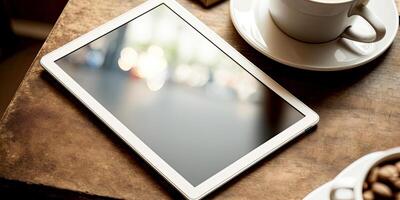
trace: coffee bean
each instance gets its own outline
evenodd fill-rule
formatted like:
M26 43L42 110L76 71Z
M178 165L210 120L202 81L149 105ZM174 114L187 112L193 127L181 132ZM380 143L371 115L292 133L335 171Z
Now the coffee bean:
M400 192L398 192L395 197L395 200L400 200Z
M378 182L372 184L372 191L379 196L386 198L388 198L392 197L393 194L392 193L391 189L386 185L382 183Z
M362 186L363 190L362 197L363 195L363 200L400 200L400 161L398 158L397 160L387 161L372 168L370 170Z
M400 179L397 180L393 182L394 187L400 190Z
M400 173L400 161L397 161L395 165L396 167L398 172Z
M393 178L393 177L397 177L399 176L399 172L398 172L396 167L393 165L388 165L390 164L386 165L385 165L379 169L378 176L379 179L385 180L389 180Z
M370 190L366 191L363 193L363 199L366 200L374 200L374 193Z
M369 183L365 182L363 184L363 190L367 190L368 188L368 184Z
M389 181L390 182L393 184L399 180L399 177L391 177L388 179Z
M379 171L379 167L374 167L371 171L367 179L369 183L373 183L377 181L378 180L378 176L380 169Z
M389 178L389 182L390 181L393 183L398 181L399 179L400 181L400 177L398 176L395 177L394 175L393 177Z

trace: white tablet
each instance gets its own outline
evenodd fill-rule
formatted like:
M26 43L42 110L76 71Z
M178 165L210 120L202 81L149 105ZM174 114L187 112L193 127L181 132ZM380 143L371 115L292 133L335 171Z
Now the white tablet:
M220 186L317 123L319 118L317 114L289 93L173 0L150 0L41 58L41 64L50 73L133 149L185 196L190 199L199 199Z

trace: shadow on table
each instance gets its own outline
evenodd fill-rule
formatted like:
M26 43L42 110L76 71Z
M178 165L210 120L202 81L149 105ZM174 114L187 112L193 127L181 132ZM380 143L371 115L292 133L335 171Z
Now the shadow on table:
M232 23L231 22L229 29L231 29L232 34L228 35L225 39L231 43L237 50L281 85L310 107L314 109L321 105L324 101L337 94L344 91L358 83L379 67L387 55L391 50L391 46L380 56L376 59L362 66L347 70L330 72L320 72L303 70L290 67L279 63L263 55L246 43L236 31Z
M99 196L91 194L67 190L48 186L28 183L19 181L0 178L0 195L1 199L30 199L53 200L113 200L114 198Z
M274 79L293 94L309 106L316 109L323 103L331 97L341 94L348 89L363 81L363 79L376 70L381 64L390 50L390 48L381 56L367 64L353 69L333 72L317 72L300 70L287 67L273 61L268 61L271 63L271 67L263 70Z
M218 7L220 5L222 5L220 4L224 2L227 0L221 0L217 2L207 6L202 3L201 4L201 0L190 0L191 2L195 4L199 7L203 8L204 10L208 9L209 10L215 7Z

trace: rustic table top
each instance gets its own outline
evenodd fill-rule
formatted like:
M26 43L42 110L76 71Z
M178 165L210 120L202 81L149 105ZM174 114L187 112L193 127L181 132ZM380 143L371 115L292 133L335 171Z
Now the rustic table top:
M177 192L93 115L48 74L39 64L39 60L42 56L101 24L139 4L144 0L70 0L32 65L0 123L0 177L2 178L38 184L110 197L132 199L167 199L180 196ZM269 75L317 112L321 118L318 128L288 144L282 149L262 161L211 195L214 199L300 199L315 188L331 179L352 162L362 156L374 151L386 149L400 145L400 53L399 33L392 47L378 59L364 66L349 71L325 73L296 70L277 63L265 57L249 46L236 32L229 18L229 2L224 2L208 9L191 0L177 0L186 8Z

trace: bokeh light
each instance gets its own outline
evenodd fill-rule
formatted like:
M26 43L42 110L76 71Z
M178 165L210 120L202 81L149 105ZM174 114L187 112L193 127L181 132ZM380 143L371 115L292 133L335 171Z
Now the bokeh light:
M137 64L138 58L138 54L133 48L129 47L126 47L121 50L119 59L118 60L118 65L122 71L128 71L131 69Z

